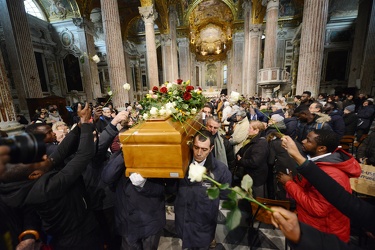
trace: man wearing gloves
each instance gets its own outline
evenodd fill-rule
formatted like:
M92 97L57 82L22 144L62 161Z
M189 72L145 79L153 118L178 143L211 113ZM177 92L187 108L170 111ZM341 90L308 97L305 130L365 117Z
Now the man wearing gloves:
M137 250L141 249L156 250L158 247L163 228L166 222L164 195L165 183L163 179L146 179L137 173L132 173L129 178L124 175L125 169L122 151L120 150L112 155L112 159L103 170L102 177L103 182L115 188L116 195L115 204L115 220L117 232L122 236L122 244L121 249L126 250Z

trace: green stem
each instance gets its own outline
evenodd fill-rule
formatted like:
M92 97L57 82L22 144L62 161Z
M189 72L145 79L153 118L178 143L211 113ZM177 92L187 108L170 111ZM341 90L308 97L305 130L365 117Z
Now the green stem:
M265 115L270 121L271 118L269 116L260 110L258 109L261 113ZM278 127L274 124L273 124L278 132L282 135L283 135L283 132L282 134Z
M107 101L103 106L104 107L107 105L112 98L113 95L111 95Z
M245 199L251 202L253 202L262 207L262 208L271 212L273 212L274 211L270 208L261 203L255 199L248 197L243 197L243 199ZM213 179L205 174L203 174L203 178L208 180L210 181L220 188L221 188L222 184ZM232 188L228 188L229 190L233 191L242 197L242 194L238 192L234 189Z

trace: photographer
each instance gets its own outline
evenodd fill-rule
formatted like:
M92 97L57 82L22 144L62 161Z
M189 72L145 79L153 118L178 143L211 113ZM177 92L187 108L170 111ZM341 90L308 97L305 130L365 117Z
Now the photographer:
M92 212L88 209L86 192L81 175L92 158L94 150L93 139L93 130L92 126L89 122L91 117L91 111L87 104L83 110L79 104L78 110L78 114L80 118L80 125L73 129L62 142L57 149L48 159L40 163L30 164L9 164L6 172L1 176L0 191L0 197L8 206L16 208L23 207L29 207L35 209L43 223L43 228L47 234L52 236L52 245L54 249L100 249L101 243L98 234L98 225ZM74 158L59 171L53 168L56 164L63 162L67 157L75 152Z

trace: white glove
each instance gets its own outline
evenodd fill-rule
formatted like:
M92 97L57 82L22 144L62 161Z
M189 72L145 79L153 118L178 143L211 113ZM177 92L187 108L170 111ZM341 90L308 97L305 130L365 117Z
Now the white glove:
M140 174L136 173L132 173L129 177L129 178L133 185L139 187L143 187L147 179L143 178Z

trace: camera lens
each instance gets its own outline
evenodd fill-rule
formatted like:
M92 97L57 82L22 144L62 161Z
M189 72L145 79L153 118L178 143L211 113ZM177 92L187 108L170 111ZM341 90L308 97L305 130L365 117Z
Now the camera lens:
M41 161L43 156L46 152L46 148L45 144L43 140L45 135L39 134L31 134L25 133L20 135L4 138L0 138L0 145L5 145L11 148L10 157L11 158L10 163L24 163L26 164Z

